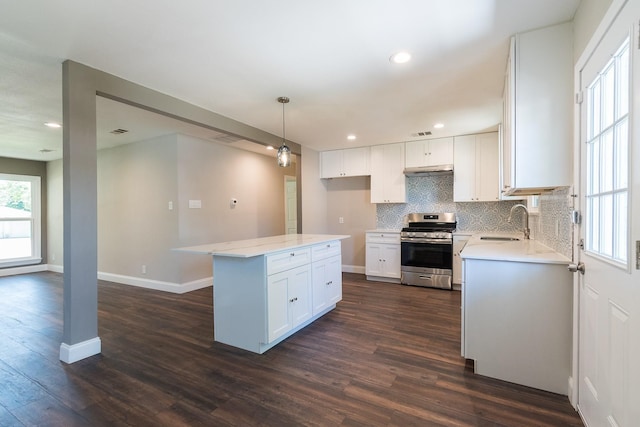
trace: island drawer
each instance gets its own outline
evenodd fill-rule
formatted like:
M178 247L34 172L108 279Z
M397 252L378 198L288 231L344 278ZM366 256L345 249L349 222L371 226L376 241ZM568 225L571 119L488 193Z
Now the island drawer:
M400 232L393 233L395 232L366 232L366 243L400 244Z
M341 254L341 241L337 240L316 245L312 247L312 261L314 262L323 259L328 258L332 256Z
M267 275L274 274L307 264L311 263L311 247L297 249L274 253L266 256L266 261Z

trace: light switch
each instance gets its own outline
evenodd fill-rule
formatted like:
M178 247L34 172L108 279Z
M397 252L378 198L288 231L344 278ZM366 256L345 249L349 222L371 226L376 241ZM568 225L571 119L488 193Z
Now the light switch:
M170 201L168 203L168 208L169 210L173 210L173 203L174 202Z
M192 209L199 209L202 207L202 203L201 200L189 200L189 208Z

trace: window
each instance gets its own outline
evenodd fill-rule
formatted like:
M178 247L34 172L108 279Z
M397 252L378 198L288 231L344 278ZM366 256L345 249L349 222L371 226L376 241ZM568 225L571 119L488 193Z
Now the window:
M627 38L617 52L608 62L588 87L587 94L587 173L585 233L586 251L624 266L628 263L628 192L629 90L630 69L629 56L629 39Z
M40 228L40 177L35 176L0 174L0 267L7 267L34 264L41 263L40 242L41 235Z

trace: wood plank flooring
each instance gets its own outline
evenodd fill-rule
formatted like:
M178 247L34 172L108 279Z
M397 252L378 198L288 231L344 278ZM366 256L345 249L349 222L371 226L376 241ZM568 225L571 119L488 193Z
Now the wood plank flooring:
M99 331L103 353L68 366L57 359L62 336L62 275L49 272L0 278L0 426L44 425L49 426L414 426L582 426L580 419L565 397L472 374L472 367L459 356L460 316L460 293L365 281L362 275L344 274L344 298L333 311L261 356L213 342L212 288L202 289L183 296L99 281Z

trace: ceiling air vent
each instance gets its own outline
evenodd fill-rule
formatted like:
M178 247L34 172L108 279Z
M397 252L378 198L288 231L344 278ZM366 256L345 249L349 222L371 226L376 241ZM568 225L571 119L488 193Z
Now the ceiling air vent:
M431 131L421 131L423 132L419 132L411 134L411 136L416 137L421 137L433 135Z
M119 129L115 129L109 132L112 134L117 135L123 134L129 132L129 131L124 129L118 128Z

